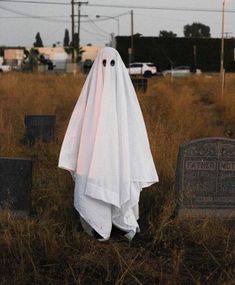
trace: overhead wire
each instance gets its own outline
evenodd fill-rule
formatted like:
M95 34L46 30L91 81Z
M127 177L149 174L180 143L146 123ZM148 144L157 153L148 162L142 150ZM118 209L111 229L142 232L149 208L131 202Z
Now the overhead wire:
M35 4L48 5L72 5L69 3L60 2L50 1L32 1L34 0L30 1L32 0L27 1L21 0L0 0L0 2L15 3L31 4Z
M100 31L105 34L111 35L110 34L110 33L101 28L96 24L94 20L89 17L88 17L91 23L95 26L96 30L98 29Z
M19 15L22 17L10 16L0 16L0 18L8 19L25 19L29 18L43 20L53 22L65 23L69 23L71 21L69 20L57 20L60 18L70 18L70 16L52 16L36 15L23 12L15 9L9 8L4 6L4 7L0 5L0 9L3 10L13 13L17 15ZM83 20L80 22L87 23L92 22L98 29L104 33L108 34L109 33L105 31L95 24L95 22L101 22L105 21L125 15L129 14L127 13L123 13L118 15L108 17L106 18L102 18L102 16L98 19L91 19L89 16L89 20ZM0 0L1 3L3 1L1 0Z
M63 15L59 16L47 15L37 15L25 13L18 10L16 10L4 7L0 5L0 9L13 13L21 16L0 16L0 18L5 19L24 19L31 18L46 19L52 21L53 21L57 18L70 18L70 16ZM126 13L124 14L118 15L107 17L109 18L104 18L85 20L81 20L82 23L93 22L101 22L109 20L113 18L116 18L126 14ZM69 21L61 21L61 20L58 22L71 22Z
M179 7L175 6L171 7L163 6L148 6L144 5L140 6L133 5L107 4L92 4L88 3L87 7L117 8L126 9L135 9L156 10L174 11L195 12L212 12L221 13L221 9L202 8L184 7ZM72 3L61 2L51 1L47 1L27 0L29 1L23 0L0 0L0 2L13 3L33 4L48 5L59 5L70 6L71 4ZM225 13L235 13L235 9L227 9L226 8Z
M23 19L34 18L36 17L41 19L46 18L69 18L69 16L48 16L36 15L33 15L29 16L0 16L1 19Z
M56 29L47 35L42 37L44 38L44 41L46 38L46 42L47 41L53 37L51 36L53 36L60 31L61 33L62 29L62 24L59 25L60 27ZM64 26L63 27L64 29Z
M107 37L102 34L94 32L91 31L86 28L82 27L81 26L81 30L82 30L92 35L98 36L99 37L103 39L107 39Z
M9 17L13 19L15 18L20 19L20 18L24 19L26 18L42 20L49 22L66 23L70 23L70 21L53 19L52 17L48 16L40 16L27 13L17 10L5 7L4 7L0 5L0 9L13 13L17 15L20 15L20 17L15 17L17 16L11 17ZM109 33L98 26L95 22L97 21L97 22L101 20L102 19L98 19L92 20L94 19L89 18L89 20L85 20L80 22L87 23L92 23L95 27L97 32L92 32L84 28L82 28L84 31L90 34L92 34L104 39L104 38L107 39L107 36L108 35L110 35L110 33ZM104 33L106 36L106 37L104 37Z
M67 23L70 21L62 20L52 19L52 18L45 16L41 17L41 16L34 15L27 13L17 10L10 8L4 7L0 5L0 9L3 10L19 15L26 17L37 19L38 19L51 22L56 22L63 23L61 22Z
M113 19L118 18L125 15L129 15L130 14L129 11L127 12L116 15L110 16L105 16L99 15L98 19L97 16L98 15L89 15L92 16L96 16L96 18L91 20L94 22L100 22L107 21ZM82 20L84 21L80 21L83 22L90 22L90 20Z
M196 12L210 12L221 13L221 9L201 8L180 7L172 6L174 7L152 6L141 5L143 6L132 5L106 4L90 4L90 3L86 6L87 8L94 7L127 9L158 10L173 11ZM66 18L70 18L70 16L53 16L35 15L27 13L7 7L0 5L0 9L22 16L20 17L2 16L1 18L8 19L12 19L29 18L41 20L49 22L66 23L70 23L70 19L66 20ZM107 17L106 16L102 18L102 14L99 18L94 19L88 18L88 20L83 20L80 22L92 24L97 32L92 32L86 29L82 28L85 32L95 35L104 38L111 35L110 33L100 27L95 23L107 21L113 18L117 18L121 16L126 15L130 13L130 11L123 13L118 15ZM0 3L14 3L29 4L52 5L56 5L71 6L71 3L62 2L56 1L22 0L0 0ZM224 13L235 13L235 9L229 9L231 10L226 9Z
M184 7L178 7L156 6L144 6L126 5L120 5L114 4L116 5L110 4L112 5L102 4L90 4L87 6L94 7L98 7L117 8L138 9L155 10L177 11L199 12L216 12L221 13L221 9L202 8ZM226 9L225 12L228 12L235 13L235 10L233 9Z

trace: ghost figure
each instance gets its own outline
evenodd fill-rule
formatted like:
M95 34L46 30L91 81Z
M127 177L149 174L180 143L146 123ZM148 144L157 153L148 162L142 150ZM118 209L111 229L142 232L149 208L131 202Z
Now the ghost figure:
M110 236L112 224L125 232L127 238L131 240L139 229L137 221L139 216L138 209L139 199L142 188L147 187L158 181L158 177L151 153L144 121L135 91L126 68L118 52L114 48L105 47L98 54L87 78L73 112L65 135L60 154L59 167L70 171L75 181L74 206L79 213L84 230L91 235L94 229L106 241Z

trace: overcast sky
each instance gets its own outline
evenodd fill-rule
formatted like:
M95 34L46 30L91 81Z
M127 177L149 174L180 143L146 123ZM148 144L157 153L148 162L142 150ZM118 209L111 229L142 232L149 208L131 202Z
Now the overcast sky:
M212 37L221 37L221 13L215 12L208 12L190 11L190 8L199 9L208 9L221 10L223 0L151 0L109 0L90 0L87 6L82 6L82 14L89 16L82 18L81 29L81 44L91 43L94 45L102 46L109 42L111 33L117 34L118 30L118 21L120 26L120 35L130 35L130 12L131 8L119 8L97 7L88 6L90 4L97 4L139 6L162 8L185 8L189 11L175 11L151 9L138 9L134 8L134 32L143 34L145 36L158 36L160 30L171 30L179 36L183 36L183 26L195 22L200 22L210 26ZM23 3L7 2L0 0L0 45L17 46L31 46L35 40L36 33L40 31L44 46L50 46L54 43L58 42L63 43L64 33L66 27L71 32L71 26L70 19L71 11L70 0L30 0L32 1L65 3L69 5L49 5ZM233 10L233 13L225 13L225 31L230 36L235 37L235 0L226 0L225 10ZM122 15L115 19L96 18L97 14L108 17L114 17ZM48 20L44 19L31 18L28 16L35 16L42 17L49 16Z

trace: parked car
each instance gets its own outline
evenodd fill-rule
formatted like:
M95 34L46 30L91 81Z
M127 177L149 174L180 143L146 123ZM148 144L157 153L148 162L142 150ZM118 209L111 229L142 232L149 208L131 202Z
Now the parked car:
M162 72L163 76L165 76L169 75L178 77L183 76L189 76L193 74L201 74L201 70L200 69L196 69L193 73L193 70L189 67L191 66L178 66L180 67L171 68L173 69L166 70Z
M6 65L2 65L1 63L0 68L0 73L4 72L8 72L12 70L11 67L12 66Z
M153 63L147 62L134 62L129 65L128 70L130 75L143 75L145 77L151 77L151 76L156 74L157 72L157 68L155 64Z

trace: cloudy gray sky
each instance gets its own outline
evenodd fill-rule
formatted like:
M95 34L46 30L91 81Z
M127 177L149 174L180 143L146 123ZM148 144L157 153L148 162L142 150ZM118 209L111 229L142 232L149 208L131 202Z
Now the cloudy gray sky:
M88 5L82 7L82 14L89 16L82 18L81 29L81 44L91 43L94 45L102 46L110 40L110 33L118 33L118 21L120 26L120 35L130 35L130 7L124 8L97 7L91 6L99 4L131 6L143 6L139 9L133 8L134 12L134 32L143 34L145 36L157 36L160 30L171 30L179 36L183 36L183 26L195 22L200 22L210 26L212 37L220 37L221 33L221 13L215 11L211 12L205 11L191 11L191 9L214 10L221 11L222 4L222 0L144 0L146 1L139 0L90 0ZM66 5L23 3L9 2L12 0L0 0L0 45L5 45L14 46L18 45L25 46L31 46L35 40L36 33L40 31L44 46L50 46L54 43L59 42L63 43L64 32L66 28L71 30L70 16L71 12L70 0L32 0L30 1L57 3L67 4ZM231 12L225 13L225 31L230 36L235 37L235 0L225 0L226 4L225 8ZM185 11L169 10L163 8L181 8ZM97 14L107 17L96 19ZM119 16L115 19L106 18ZM151 9L143 9L145 8L154 7ZM26 2L31 0L20 0Z

